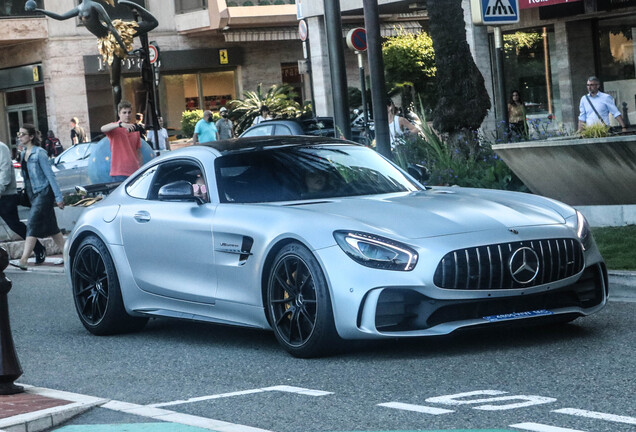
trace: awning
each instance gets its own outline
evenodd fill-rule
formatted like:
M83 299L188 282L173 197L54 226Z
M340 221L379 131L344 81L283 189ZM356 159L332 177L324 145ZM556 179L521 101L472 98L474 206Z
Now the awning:
M246 29L230 30L223 32L225 42L251 42L274 41L299 40L298 27L276 27L274 28ZM381 23L380 28L380 33L382 37L389 37L396 36L402 31L406 33L415 34L420 32L422 28L418 21L399 21L397 22ZM359 26L350 26L343 26L343 37L345 37L348 31Z
M278 28L252 30L230 30L223 33L226 42L248 42L271 41L299 40L298 29L297 27L280 27Z

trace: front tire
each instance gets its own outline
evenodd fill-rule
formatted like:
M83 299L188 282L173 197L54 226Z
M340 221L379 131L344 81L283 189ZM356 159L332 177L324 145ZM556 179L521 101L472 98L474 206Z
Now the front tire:
M97 236L92 235L85 238L81 243L72 261L71 272L72 287L75 306L81 322L88 331L96 335L109 335L142 330L149 318L141 317L131 317L125 310L115 266L108 250L102 241Z
M303 245L295 242L287 245L278 252L269 273L267 289L267 307L273 330L278 341L289 353L296 357L308 358L326 354L335 349L339 340L335 327L331 302L326 280L318 262L311 252Z

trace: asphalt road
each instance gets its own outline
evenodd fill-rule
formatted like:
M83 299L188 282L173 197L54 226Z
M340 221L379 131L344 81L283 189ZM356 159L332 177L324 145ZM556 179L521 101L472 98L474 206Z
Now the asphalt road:
M354 344L345 352L329 358L306 360L292 358L278 346L272 333L221 326L162 319L152 320L141 333L112 337L94 337L84 330L75 314L69 287L61 274L9 272L14 285L9 297L13 336L24 373L20 383L100 397L142 405L159 404L164 409L277 432L308 431L353 431L467 429L507 429L512 430L621 432L636 431L636 331L636 302L611 301L602 312L561 327L505 328L472 332L441 338ZM72 420L73 424L149 422L148 418L100 408ZM192 398L200 398L186 403L174 403Z

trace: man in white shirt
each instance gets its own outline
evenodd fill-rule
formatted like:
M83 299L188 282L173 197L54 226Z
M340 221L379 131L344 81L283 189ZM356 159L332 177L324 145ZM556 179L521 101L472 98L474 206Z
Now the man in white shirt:
M580 112L579 119L579 130L581 130L587 125L592 125L596 123L602 123L609 127L609 114L611 113L621 126L623 131L627 129L620 112L616 106L612 97L608 94L599 91L600 85L600 81L597 77L593 76L587 80L587 89L589 93L581 98L579 108Z
M169 139L168 133L164 126L164 122L162 117L158 117L158 121L160 129L158 131L158 136L159 150L170 150ZM155 137L154 130L150 129L147 132L147 136L146 141L154 148L154 139Z

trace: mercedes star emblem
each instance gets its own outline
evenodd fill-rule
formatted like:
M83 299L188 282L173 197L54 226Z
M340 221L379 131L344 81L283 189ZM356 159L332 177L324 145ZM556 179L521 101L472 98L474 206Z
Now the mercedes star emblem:
M532 249L528 247L521 247L514 252L510 258L509 267L513 280L520 284L527 284L533 281L539 273L539 258L536 252Z

